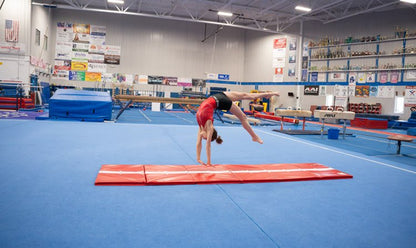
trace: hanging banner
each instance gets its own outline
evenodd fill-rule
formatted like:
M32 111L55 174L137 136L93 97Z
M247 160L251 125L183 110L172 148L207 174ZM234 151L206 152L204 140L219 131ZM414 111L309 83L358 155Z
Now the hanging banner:
M163 80L163 84L166 85L177 86L178 78L176 77L164 77Z
M71 70L71 61L69 60L55 60L54 67L54 71L57 70L57 71L60 70L64 70L68 71Z
M163 76L148 76L148 84L163 84Z
M69 71L69 80L78 81L85 81L85 72L83 71Z
M75 60L71 61L71 70L74 71L87 71L88 69L88 62L78 61L73 61Z
M101 73L95 72L85 72L85 81L94 82L101 82Z
M121 48L120 46L113 46L107 45L106 48L104 56L104 62L107 64L115 64L119 65L120 64Z
M273 44L273 48L276 49L282 48L286 48L286 44L287 40L286 38L281 38L277 39L274 39Z
M177 85L179 86L188 87L192 86L192 78L178 78L178 82Z
M96 63L88 63L88 71L90 72L94 72L105 73L107 69L107 65L106 64Z
M202 79L192 79L192 86L195 87L206 87L206 81Z

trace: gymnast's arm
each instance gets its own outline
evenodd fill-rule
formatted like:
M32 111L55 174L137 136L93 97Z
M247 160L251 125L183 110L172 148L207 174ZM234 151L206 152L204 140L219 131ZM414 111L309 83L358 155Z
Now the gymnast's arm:
M209 166L211 165L211 143L213 131L214 127L213 129L212 121L210 120L208 120L205 125L206 132L207 138L206 145L207 163L206 165Z
M202 148L202 128L200 127L198 132L197 139L196 149L197 161L201 164L205 164L201 161L200 156Z

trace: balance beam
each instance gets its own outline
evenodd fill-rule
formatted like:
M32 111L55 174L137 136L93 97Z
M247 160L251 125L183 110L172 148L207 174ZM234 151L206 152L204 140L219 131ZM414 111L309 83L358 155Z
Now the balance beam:
M306 117L310 117L312 116L312 112L308 110L300 110L276 109L275 111L275 115L277 116L281 116L281 130L283 130L283 122L284 116L288 116L301 117L303 118L303 124L302 129L304 132L305 128L305 119Z
M347 111L341 111L323 110L315 110L314 113L314 117L322 119L321 136L322 138L323 136L324 124L324 120L327 119L336 119L351 120L355 119L355 112ZM343 138L345 139L346 126L346 122L344 120L343 131Z
M123 95L119 95L115 96L115 99L136 102L154 102L167 103L188 104L192 104L199 105L206 99L199 99L179 98L169 98L161 97L143 96Z
M251 118L247 118L247 119L249 122L250 123L257 124L255 125L260 124L261 124L261 121L257 119ZM223 116L228 118L231 119L235 120L239 120L238 117L235 116L235 115L224 113Z

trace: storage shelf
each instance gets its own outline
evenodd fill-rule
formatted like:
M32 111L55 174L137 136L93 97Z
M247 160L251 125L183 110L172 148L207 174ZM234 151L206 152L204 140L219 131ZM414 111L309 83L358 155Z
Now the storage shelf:
M357 59L376 58L394 57L409 56L415 56L416 54L416 53L405 53L401 54L388 54L374 55L356 56L347 57L335 58L328 58L316 59L312 59L310 60L311 62L316 61L325 61L330 60L328 61L335 60L342 60Z
M365 45L374 44L374 45L382 43L393 42L394 42L406 40L415 40L416 38L416 37L408 37L406 38L402 38L390 39L375 41L363 42L345 43L340 44L336 45L319 46L313 47L307 47L310 49L318 49L334 47L345 46Z
M409 70L416 70L416 68L395 68L393 69L371 69L353 70L335 70L319 71L317 70L309 71L309 73L315 72L322 73L342 72L369 72L386 71L392 71Z

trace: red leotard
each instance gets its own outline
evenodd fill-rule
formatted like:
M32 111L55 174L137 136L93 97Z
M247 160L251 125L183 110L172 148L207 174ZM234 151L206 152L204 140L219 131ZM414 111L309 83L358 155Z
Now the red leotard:
M207 120L211 120L213 124L213 118L214 110L216 109L217 105L216 101L213 97L209 97L209 98L202 102L197 112L196 116L199 126L204 127L207 121Z

